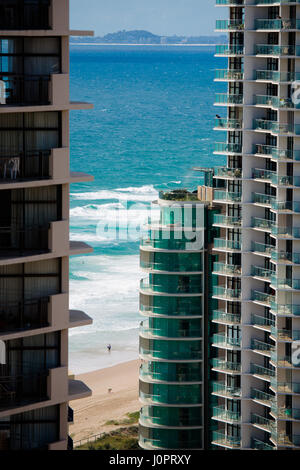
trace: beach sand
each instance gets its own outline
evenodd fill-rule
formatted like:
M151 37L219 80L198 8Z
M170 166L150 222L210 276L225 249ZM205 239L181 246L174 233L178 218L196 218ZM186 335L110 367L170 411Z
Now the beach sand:
M140 360L136 360L85 374L76 375L76 379L82 380L93 392L92 397L87 398L70 402L70 406L74 409L74 424L69 425L69 433L75 442L100 433L107 432L122 426L109 425L105 425L106 421L114 420L118 421L126 418L126 413L138 411L141 406L138 399L139 379L139 372ZM108 390L109 388L113 389L109 394Z

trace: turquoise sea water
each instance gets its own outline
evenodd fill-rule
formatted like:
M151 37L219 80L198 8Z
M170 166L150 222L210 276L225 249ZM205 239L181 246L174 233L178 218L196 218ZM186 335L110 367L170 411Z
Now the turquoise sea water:
M94 111L71 112L71 169L95 175L94 183L72 185L71 190L71 239L89 242L94 248L94 253L88 256L72 258L70 265L70 297L71 307L83 310L94 318L93 326L70 330L70 368L76 373L90 371L138 357L138 329L141 318L138 312L138 288L141 275L138 259L140 229L147 220L152 201L156 198L159 189L182 187L194 189L201 180L198 174L192 171L193 166L212 166L225 163L222 159L213 155L213 139L223 140L222 134L214 135L213 122L217 110L213 106L215 92L223 87L213 82L215 68L222 68L226 64L213 56L213 48L193 47L71 46L71 99L94 102ZM112 343L112 354L108 354L106 348L107 343Z

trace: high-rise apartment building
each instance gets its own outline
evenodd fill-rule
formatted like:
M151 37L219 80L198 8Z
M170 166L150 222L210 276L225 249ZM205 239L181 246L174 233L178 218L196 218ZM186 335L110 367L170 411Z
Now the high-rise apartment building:
M220 281L214 289L214 299L218 300L218 309L212 313L212 322L218 327L212 341L215 354L213 361L214 382L213 393L219 401L212 409L212 444L221 448L238 449L291 449L300 447L300 374L297 342L300 338L300 109L293 95L293 83L300 78L300 5L298 1L282 0L217 0L217 6L229 6L229 19L217 21L217 31L228 31L229 44L217 46L217 56L229 58L227 67L216 71L216 80L227 83L227 92L217 95L216 105L227 107L225 116L216 119L215 129L226 132L226 141L216 144L215 155L227 155L227 166L215 169L215 179L223 188L214 191L214 202L219 204L223 212L215 217L215 226L221 229L220 237L214 241L214 251L219 258L213 270Z
M71 32L69 26L69 0L1 0L0 6L0 278L0 450L31 449L72 449L72 441L68 436L68 421L72 420L72 411L68 406L69 401L91 395L91 391L82 382L68 379L68 328L91 324L91 319L81 311L69 311L69 256L87 253L92 249L83 243L69 242L69 184L92 180L91 176L69 172L69 110L91 109L89 104L69 102L69 37L73 34L85 35L85 32Z
M142 405L140 417L140 446L145 449L203 449L208 447L209 411L209 352L208 311L212 309L209 299L211 299L212 277L206 273L212 273L211 244L214 233L219 230L212 227L213 215L217 212L207 201L206 193L212 194L212 188L199 188L199 195L182 191L161 193L158 202L160 209L160 221L149 223L148 232L141 242L141 269L148 273L148 278L141 281L140 294L140 313L148 319L141 324L140 339L140 355L142 362L140 373L140 398Z

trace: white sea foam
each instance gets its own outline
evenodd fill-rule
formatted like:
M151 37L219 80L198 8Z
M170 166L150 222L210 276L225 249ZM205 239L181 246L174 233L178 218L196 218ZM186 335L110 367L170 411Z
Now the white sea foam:
M95 201L117 199L115 200L139 201L152 202L158 195L158 193L152 185L144 185L146 186L138 187L119 188L112 190L103 190L87 192L75 193L71 193L72 200L82 200L87 201L91 200Z

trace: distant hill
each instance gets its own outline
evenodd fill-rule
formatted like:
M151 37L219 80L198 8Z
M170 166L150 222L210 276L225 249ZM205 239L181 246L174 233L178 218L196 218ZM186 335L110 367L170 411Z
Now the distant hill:
M137 30L127 31L123 30L118 32L106 34L104 37L74 37L71 39L71 43L78 43L82 42L87 43L121 44L214 44L219 43L223 44L227 42L227 36L224 35L220 36L190 36L192 37L184 36L160 36L144 30Z

